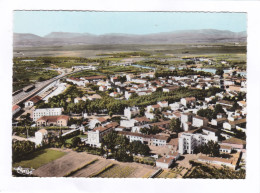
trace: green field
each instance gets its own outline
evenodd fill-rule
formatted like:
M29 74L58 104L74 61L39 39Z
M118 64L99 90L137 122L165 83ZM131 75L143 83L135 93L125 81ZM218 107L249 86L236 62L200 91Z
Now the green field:
M126 178L130 176L135 170L137 168L126 166L114 165L114 166L97 176L97 177L108 178Z
M20 166L26 168L31 168L36 169L42 166L43 165L55 160L65 155L66 153L63 152L50 149L44 149L35 152L29 155L28 155L27 159L22 161L13 163L13 167L17 167Z

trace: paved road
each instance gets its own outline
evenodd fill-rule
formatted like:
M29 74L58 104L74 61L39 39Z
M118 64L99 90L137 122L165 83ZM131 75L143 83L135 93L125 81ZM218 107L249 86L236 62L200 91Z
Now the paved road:
M70 74L71 74L82 71L83 70L76 70L73 72L67 73L63 73L53 78L46 81L41 82L37 82L35 85L35 88L28 92L25 92L23 91L19 93L18 94L13 96L13 101L12 103L13 105L22 103L23 102L31 97L35 95L43 89L55 81L64 77Z

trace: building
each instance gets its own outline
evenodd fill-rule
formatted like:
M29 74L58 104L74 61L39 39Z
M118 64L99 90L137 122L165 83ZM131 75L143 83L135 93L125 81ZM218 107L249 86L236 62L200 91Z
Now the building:
M37 95L35 96L34 96L29 99L24 103L26 109L27 108L31 108L32 107L37 103L43 99L39 96Z
M207 143L212 140L212 141L216 142L218 141L218 137L214 134L211 132L209 133L182 133L180 137L179 138L178 144L179 152L180 154L189 153L187 154L192 154L194 150L197 146L203 145Z
M124 109L124 116L128 118L129 119L130 119L134 116L138 115L140 112L139 108L137 107L128 107Z
M223 124L223 128L227 130L229 130L239 128L246 128L246 118L242 119L239 119L234 121L224 122Z
M223 118L212 119L211 121L211 125L215 126L219 126L223 124L223 123L227 121L227 118L223 117Z
M220 166L224 165L233 169L237 169L236 168L238 162L238 159L237 158L229 159L222 158L216 157L200 156L199 155L198 161L203 162L209 163L212 164L220 165Z
M192 104L196 102L196 98L194 97L185 97L187 98L182 98L180 101L182 105L186 106Z
M35 133L35 141L34 141L36 146L41 145L44 143L42 142L47 142L48 136L48 131L45 129L41 129L36 132Z
M147 135L139 133L127 132L128 131L123 131L118 133L125 136L131 141L129 142L138 141L139 141L144 144L146 144L152 146L164 146L166 145L169 138L170 137L158 135Z
M174 159L170 157L166 158L168 157L162 157L156 160L156 167L161 167L159 168L167 169L173 164L174 160Z
M36 121L36 125L39 126L66 126L68 125L69 117L70 116L63 115L60 115L56 116L43 116Z
M161 107L163 108L164 107L168 107L168 101L164 101L156 103Z
M184 131L186 131L190 130L190 129L192 125L192 118L193 114L191 113L181 113L181 127L182 127Z
M79 86L83 86L84 87L86 83L87 83L89 82L83 79L71 77L70 77L66 79L66 81L71 82L76 85Z
M180 87L178 86L169 86L171 87L167 87L163 88L163 92L171 92L176 90Z
M96 125L101 125L105 123L106 121L107 123L108 118L104 117L100 117L98 118L92 119L89 123L88 125L89 129L94 129L94 128L98 126Z
M109 127L111 126L99 126L101 127L97 127L91 131L88 132L88 138L86 142L85 140L85 143L91 145L89 146L97 147L101 147L102 138L107 134L110 132L111 132L115 129L114 128L113 126Z
M89 96L87 98L88 100L92 101L103 98L99 95L97 94L93 94L95 95Z
M12 108L12 116L13 116L21 110L21 107L18 105L13 105Z
M232 147L227 145L220 145L220 152L225 153L231 153L232 149Z
M197 127L206 126L208 123L208 119L204 117L198 116L193 116L192 119L192 126Z
M57 116L62 114L62 108L46 108L42 109L35 109L33 112L33 121L37 121L40 117L47 116Z
M228 139L227 139L223 141L222 141L221 145L229 146L230 147L235 150L240 151L241 151L246 148L246 142L247 141L236 138L232 137Z

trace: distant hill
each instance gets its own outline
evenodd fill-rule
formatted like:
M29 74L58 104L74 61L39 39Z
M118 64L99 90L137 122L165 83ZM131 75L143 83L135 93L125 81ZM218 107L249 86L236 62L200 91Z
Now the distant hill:
M33 34L14 33L14 47L35 46L50 46L73 45L106 44L171 44L194 43L217 43L240 42L246 42L247 38L246 32L237 32L239 33L224 30L204 29L202 30L187 30L170 32L150 34L141 35L127 34L113 34L95 35L87 33L80 33L58 32L53 32L43 37L38 36Z

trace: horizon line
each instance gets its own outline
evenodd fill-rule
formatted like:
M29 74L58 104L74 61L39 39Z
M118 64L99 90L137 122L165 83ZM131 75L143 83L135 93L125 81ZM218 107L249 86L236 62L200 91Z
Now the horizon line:
M164 33L171 33L185 31L193 31L208 30L225 31L236 33L240 33L247 32L247 30L236 32L237 31L226 30L210 28L206 29L189 29L181 30L167 31L151 33L140 34L134 33L122 33L118 32L107 33L99 34L84 32L77 32L61 31L54 31L50 32L45 35L38 35L34 33L29 33L31 32L25 33L13 32L13 34L30 34L38 36L43 38L44 37L50 34L55 33L63 33L80 34L86 34L98 36L107 35L117 34L128 35L138 35L136 36L148 35Z

